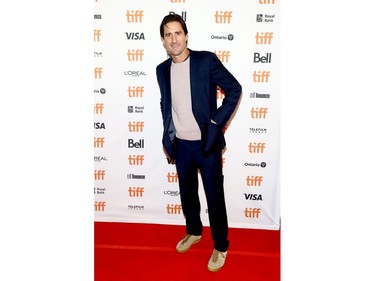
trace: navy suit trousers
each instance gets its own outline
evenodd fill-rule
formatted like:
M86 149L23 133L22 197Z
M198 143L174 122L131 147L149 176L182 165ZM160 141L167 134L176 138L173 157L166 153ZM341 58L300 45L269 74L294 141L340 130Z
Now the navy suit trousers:
M212 238L214 242L214 248L222 252L227 251L229 245L228 236L228 224L224 193L222 165L222 156L221 151L217 151L213 152L207 156L203 156L202 149L202 141L190 141L177 139L176 167L178 175L182 209L186 219L186 233L193 235L202 235L203 226L200 215L201 209L200 201L198 191L198 171L200 172L207 202L209 220Z

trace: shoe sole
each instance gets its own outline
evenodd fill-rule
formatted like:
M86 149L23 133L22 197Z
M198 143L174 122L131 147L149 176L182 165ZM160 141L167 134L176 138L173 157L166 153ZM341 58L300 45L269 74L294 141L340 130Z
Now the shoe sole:
M176 247L176 251L179 253L183 253L189 250L191 246L201 241L201 237L200 239L192 243L190 247L184 250L178 250Z
M206 268L211 272L216 272L220 270L225 266L223 265L224 266L214 269L213 269L209 267Z

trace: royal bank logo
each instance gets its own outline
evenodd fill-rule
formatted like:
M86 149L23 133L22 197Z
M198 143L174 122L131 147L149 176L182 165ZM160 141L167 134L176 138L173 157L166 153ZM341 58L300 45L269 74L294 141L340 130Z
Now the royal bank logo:
M257 14L256 17L256 22L262 22L269 23L273 23L275 18L275 14Z
M104 195L106 190L105 188L94 187L94 194L97 194Z
M144 113L144 106L128 106L128 113Z

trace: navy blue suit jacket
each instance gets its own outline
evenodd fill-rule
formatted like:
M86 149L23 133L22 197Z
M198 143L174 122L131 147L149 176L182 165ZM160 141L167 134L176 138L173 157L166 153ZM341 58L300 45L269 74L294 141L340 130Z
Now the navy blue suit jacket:
M242 87L232 74L228 71L214 53L206 51L194 51L189 49L190 53L190 75L192 110L195 118L201 131L203 146L204 148L210 133L216 130L208 127L215 126L211 123L211 119L216 122L217 132L220 131L221 136L215 137L215 141L220 141L220 148L225 148L225 140L221 129L225 126L235 109L241 96L242 91ZM159 85L161 95L161 99L160 103L163 121L163 133L162 140L163 146L169 157L174 158L174 146L173 142L175 138L176 132L172 118L171 86L170 73L172 60L170 57L156 67L157 80ZM217 85L224 91L225 96L220 107L217 107Z

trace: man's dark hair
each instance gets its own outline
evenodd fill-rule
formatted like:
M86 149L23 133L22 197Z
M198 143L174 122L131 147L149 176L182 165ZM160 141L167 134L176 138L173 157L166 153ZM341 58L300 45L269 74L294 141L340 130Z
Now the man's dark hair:
M163 19L160 26L160 35L163 39L164 37L164 26L168 24L170 22L178 22L180 23L185 34L185 35L189 33L188 32L187 26L185 22L181 16L173 13L173 14L166 15Z

